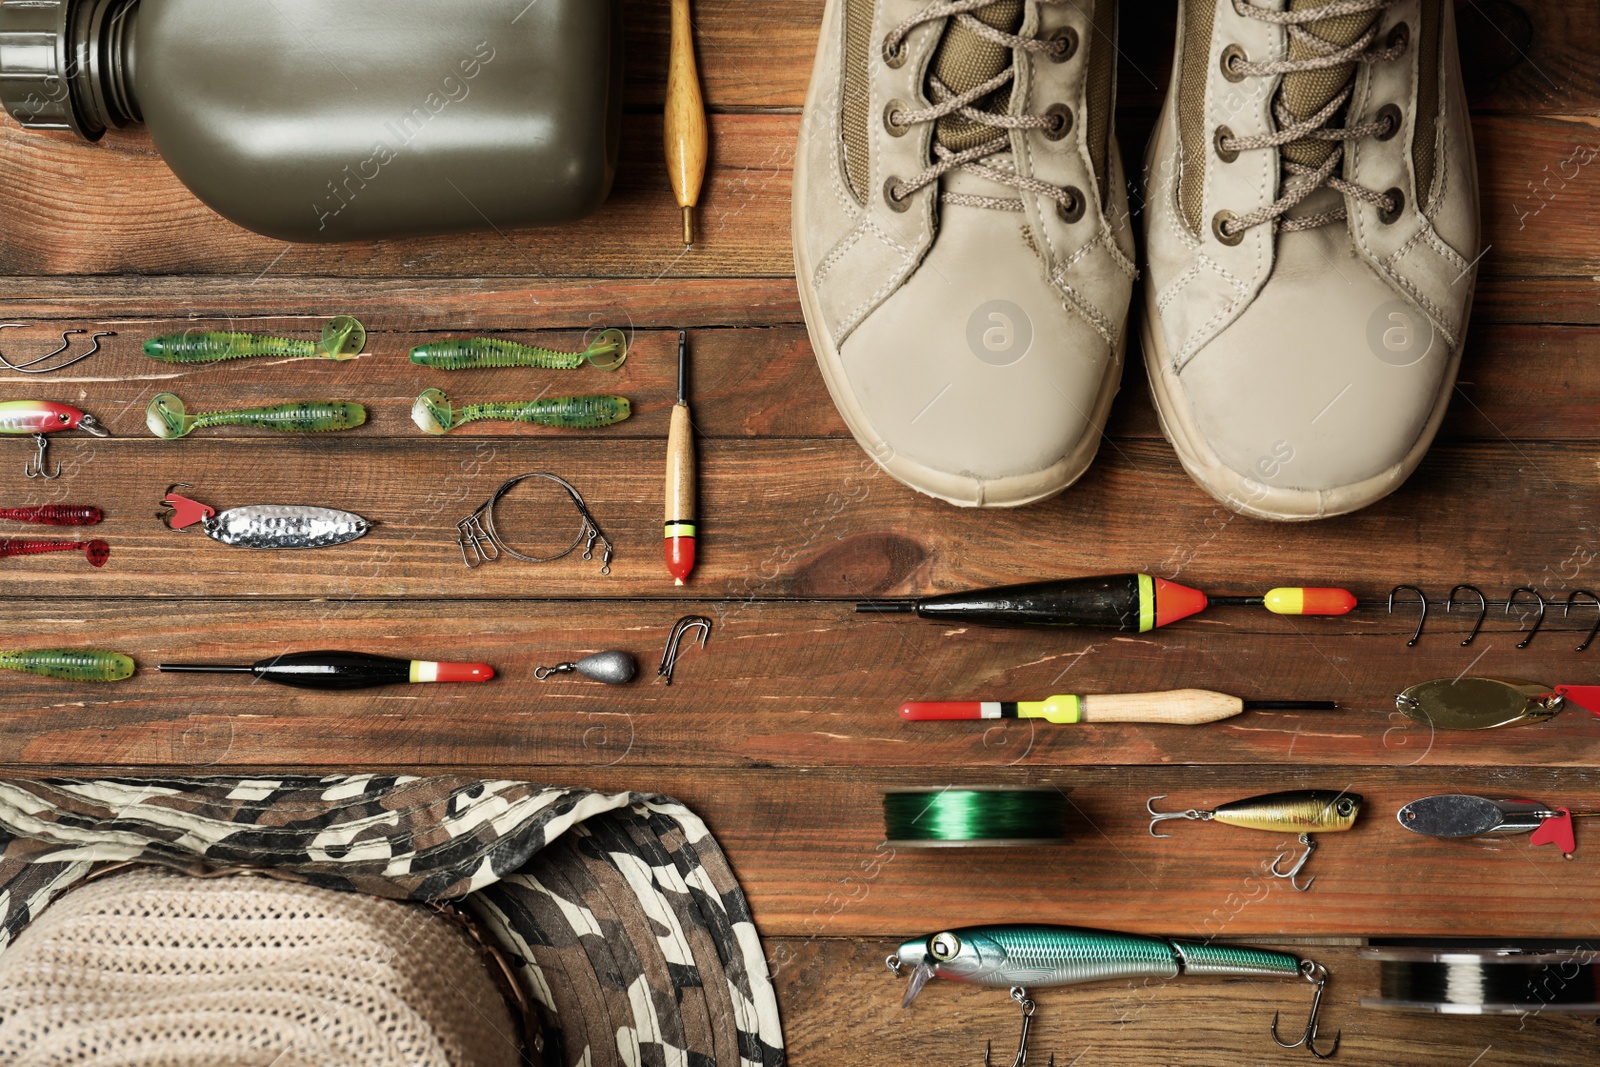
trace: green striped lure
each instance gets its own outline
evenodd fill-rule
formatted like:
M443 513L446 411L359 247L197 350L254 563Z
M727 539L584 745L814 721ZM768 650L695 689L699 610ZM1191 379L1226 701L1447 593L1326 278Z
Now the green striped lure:
M612 395L596 395L549 397L527 402L490 402L453 406L448 396L438 389L427 389L414 402L411 415L415 424L427 434L441 435L468 423L483 420L501 420L570 428L591 428L611 425L626 420L631 414L631 404L626 398Z
M409 359L413 364L451 371L460 370L517 367L536 367L550 369L576 369L586 362L601 370L614 370L621 367L628 354L628 342L623 331L614 328L603 330L582 352L565 352L493 338L482 337L441 341L412 348Z
M882 797L887 844L896 847L944 847L965 846L1018 847L1066 844L1066 795L1056 788L890 789Z
M241 425L292 433L311 433L348 430L364 424L367 417L366 408L356 403L327 400L298 400L275 405L196 414L188 414L182 400L174 394L164 393L153 398L147 408L147 426L156 437L168 440L184 437L194 430L227 425Z
M1053 925L993 925L949 930L905 942L885 962L897 977L909 966L910 980L901 1007L909 1006L929 980L936 977L993 988L1008 988L1023 1010L1023 1029L1016 1064L1025 1062L1028 1030L1035 1007L1026 989L1138 978L1171 979L1186 975L1282 978L1303 977L1316 987L1306 1030L1295 1043L1284 1042L1278 1035L1276 1014L1271 1031L1274 1041L1283 1048L1305 1047L1321 1060L1337 1052L1339 1034L1327 1052L1317 1050L1318 1014L1327 979L1323 966L1280 951L1232 945L1220 945Z
M135 662L128 656L113 652L89 649L43 649L0 652L0 669L14 671L62 680L82 682L120 682L132 677L135 671Z
M366 333L363 325L352 316L336 316L324 326L320 340L312 341L238 332L209 332L193 331L153 338L144 342L143 351L147 357L163 362L180 364L209 363L257 357L333 359L343 361L355 358L364 348Z

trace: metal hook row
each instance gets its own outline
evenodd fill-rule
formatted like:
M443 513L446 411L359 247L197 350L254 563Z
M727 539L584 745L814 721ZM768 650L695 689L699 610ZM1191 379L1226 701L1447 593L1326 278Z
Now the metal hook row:
M1521 586L1511 591L1503 610L1510 615L1520 598L1531 597L1537 606L1534 622L1521 641L1516 646L1519 650L1527 648L1544 623L1548 604L1545 598L1533 587ZM1489 603L1482 591L1474 585L1463 583L1452 588L1444 604L1447 613L1453 612L1458 594L1464 591L1476 596L1480 603L1480 610L1468 635L1460 643L1463 647L1471 644L1478 634L1486 619ZM1407 643L1408 647L1416 646L1422 634L1428 616L1429 604L1425 593L1416 586L1404 584L1393 587L1388 596L1388 611L1392 614L1395 609L1397 593L1406 592L1414 593L1421 610L1416 629ZM1586 597L1597 605L1597 614L1595 622L1575 651L1585 651L1600 633L1600 596L1586 589L1576 589L1568 594L1564 604L1563 617L1569 617L1577 597Z

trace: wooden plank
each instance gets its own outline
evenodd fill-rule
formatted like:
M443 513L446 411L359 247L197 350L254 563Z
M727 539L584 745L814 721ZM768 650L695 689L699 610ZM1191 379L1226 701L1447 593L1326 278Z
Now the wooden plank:
M1408 649L1400 621L1370 614L1355 627L1307 620L1262 628L1257 613L1222 610L1141 638L976 628L957 634L920 621L854 615L849 604L753 602L379 602L111 601L63 603L5 602L4 648L100 646L131 654L143 669L132 681L114 685L77 684L16 674L0 675L0 762L43 764L103 759L134 766L169 763L197 723L229 737L215 763L238 766L327 761L349 767L514 762L556 767L587 765L986 768L1196 764L1593 767L1600 763L1600 723L1572 708L1549 723L1492 733L1433 731L1398 714L1393 697L1410 684L1465 672L1576 683L1593 673L1570 631L1544 633L1525 651L1498 620L1465 650L1443 629ZM896 709L913 699L1035 699L1057 693L1114 693L1193 687L1253 698L1338 699L1341 711L1253 712L1202 727L901 722ZM490 663L499 675L487 685L384 689L336 696L226 678L199 679L158 674L158 662L250 662L289 650L345 648L401 657ZM635 685L610 688L575 676L537 682L533 670L612 647L630 651L642 669ZM687 652L674 686L663 686L654 674L671 623L689 612L715 620L709 646Z
M1404 490L1358 513L1297 528L1240 518L1214 502L1188 479L1168 445L1153 441L1114 442L1071 492L1028 509L959 510L912 492L882 473L851 441L759 439L701 442L701 558L689 590L705 598L857 598L967 588L1035 578L1140 570L1214 590L1249 591L1257 584L1345 584L1370 600L1400 581L1423 585L1438 599L1456 582L1476 582L1498 597L1511 585L1534 584L1552 598L1592 579L1596 545L1592 450L1576 443L1456 444L1436 447ZM62 555L9 560L0 569L0 597L229 596L348 598L472 597L476 598L668 596L659 542L666 412L641 412L638 430L654 439L610 439L531 432L523 438L374 439L366 432L275 439L264 453L262 430L163 442L149 438L59 439L51 448L70 471L59 483L25 483L14 467L7 505L62 502L96 504L109 516L96 531L114 546L111 563L92 575L81 559ZM469 573L461 566L454 526L511 475L553 469L577 485L618 551L609 579L575 555L549 565L502 561ZM151 518L167 484L189 483L196 497L219 507L268 502L316 503L353 509L379 524L363 540L338 548L273 554L214 545L196 531L174 534ZM566 498L534 491L505 505L501 531L523 550L552 547L577 524ZM135 434L142 405L98 409L118 433ZM31 443L15 439L3 462L21 465Z
M452 374L411 365L405 357L414 345L472 334L468 331L370 330L364 354L345 364L313 360L258 360L220 365L170 365L149 360L138 350L145 338L189 331L241 330L314 339L323 318L191 318L187 320L131 320L107 317L36 324L34 331L0 337L13 363L47 351L64 328L119 331L102 342L99 357L44 380L0 370L0 384L22 394L79 395L97 418L115 418L114 434L143 437L142 408L156 392L175 392L195 411L275 403L287 397L353 397L367 406L373 417L364 437L415 437L409 413L415 396L433 386L463 400L612 391L632 399L638 417L605 432L604 438L659 437L661 416L677 398L677 332L631 329L627 306L610 315L594 309L589 330L511 331L495 335L561 350L581 350L598 329L618 323L632 333L629 361L620 372L515 370ZM1600 329L1486 325L1474 330L1442 440L1592 440L1600 429ZM802 325L693 331L693 387L696 430L701 437L851 437L818 375ZM1107 432L1112 438L1161 438L1138 346L1134 346ZM461 431L473 438L524 434L505 422L480 422Z
M340 310L355 312L373 332L392 329L471 331L545 329L587 329L600 319L646 328L774 326L802 323L797 291L791 278L664 278L656 279L502 277L416 280L401 278L157 277L55 275L7 278L6 314L19 320L99 318L115 325L182 315L185 322L277 319L293 323L285 328L308 329ZM1521 298L1507 302L1508 310L1526 304ZM1567 298L1574 307L1585 306L1577 298Z
M7 161L8 180L0 188L0 211L8 221L0 242L0 274L236 274L253 278L294 275L343 277L516 276L612 276L651 280L672 276L779 275L792 273L787 231L790 165L799 117L790 115L711 116L712 167L701 203L699 245L687 252L681 244L681 217L666 180L659 116L629 115L623 119L622 163L609 201L595 216L558 227L339 245L292 245L245 231L210 211L177 180L140 128L111 133L94 145L24 131L8 118L0 120L0 158Z
M888 975L882 960L899 946L893 940L857 941L828 937L802 940L768 938L766 942L779 995L789 1062L794 1067L874 1067L884 1063L977 1064L985 1041L992 1041L996 1064L1009 1064L1018 1032L1018 1008L1002 991L940 982L930 984L909 1009L898 1007L904 984ZM1102 1067L1215 1067L1219 1064L1303 1064L1312 1061L1303 1050L1277 1050L1268 1034L1273 1012L1282 1011L1281 1033L1297 1036L1310 1000L1308 985L1260 980L1184 978L1170 981L1126 980L1030 991L1038 1007L1033 1022L1029 1062ZM1323 1050L1336 1031L1342 1033L1337 1062L1348 1067L1464 1067L1469 1064L1524 1067L1588 1063L1593 1056L1593 1018L1545 1011L1510 1017L1435 1016L1363 1009L1358 1001L1379 991L1379 965L1357 959L1354 945L1278 941L1267 945L1324 963L1331 975L1322 1009Z
M46 379L0 371L0 388L12 388L20 395L85 396L84 407L116 412L118 434L143 435L140 402L161 391L176 392L194 410L274 403L292 395L358 398L374 415L368 436L413 437L408 411L416 395L433 386L463 400L529 398L547 393L613 392L629 397L640 417L606 431L606 439L659 435L659 413L671 407L676 395L676 332L632 327L628 306L613 311L589 310L590 329L492 331L493 335L561 350L581 350L598 329L619 324L632 334L629 362L617 373L528 369L451 373L413 366L405 359L412 346L486 331L461 328L423 332L389 311L361 316L372 325L364 354L352 361L260 360L214 365L171 365L150 360L140 353L144 338L191 331L234 330L309 338L317 336L322 317L222 317L146 320L111 317L38 323L32 331L0 337L9 358L18 363L54 348L61 329L115 330L94 359ZM1441 439L1592 440L1600 394L1600 329L1488 325L1471 332L1463 373ZM691 336L696 429L701 438L849 437L818 372L803 326L698 329ZM1114 439L1161 437L1136 343L1107 433ZM522 435L507 423L477 423L463 431L470 436ZM111 389L134 400L106 404L97 398Z
M1027 920L1187 937L1410 936L1595 937L1593 887L1600 847L1582 845L1570 863L1551 847L1530 848L1526 836L1487 842L1440 841L1408 833L1393 818L1400 805L1425 795L1460 791L1563 799L1576 806L1600 803L1600 771L1510 768L1287 768L1269 773L1255 766L1033 769L944 767L903 770L726 770L592 765L552 770L501 764L471 772L616 790L649 790L677 796L705 819L732 860L760 930L767 936L838 936L902 937L960 925ZM1029 849L925 849L884 847L880 793L888 787L943 788L968 784L1056 786L1067 794L1069 844ZM1149 837L1145 800L1160 794L1173 809L1223 802L1282 788L1333 788L1362 794L1365 812L1354 830L1325 839L1304 873L1318 878L1306 894L1264 874L1266 865L1296 842L1293 836L1208 824L1184 824L1168 840ZM228 736L217 720L197 715L181 739L189 773L203 772L226 747ZM60 751L41 759L59 774L72 762ZM86 731L83 752L105 758ZM338 761L343 753L325 749L319 759ZM409 722L388 722L386 729L410 730Z
M612 276L639 279L724 275L787 276L793 272L788 232L790 177L799 116L771 113L714 116L712 166L702 207L703 237L695 249L685 252L659 149L660 119L633 115L624 123L625 159L614 194L597 215L565 227L334 246L289 245L243 231L210 212L177 181L141 133L123 131L91 146L25 132L8 120L0 122L0 157L8 160L8 179L0 188L0 215L10 223L0 239L0 274L147 274L306 275L369 278L391 276ZM1538 117L1485 115L1475 121L1483 190L1484 274L1500 277L1592 277L1600 273L1600 182L1590 180L1600 165L1600 130L1585 116ZM1137 133L1125 143L1130 160L1138 160L1142 138Z
M299 278L212 276L147 277L50 275L6 278L6 314L27 322L41 319L126 321L182 314L194 320L292 318L320 321L336 307L357 311L372 328L465 331L587 328L598 316L632 322L636 328L769 327L803 323L793 278L546 278L509 276L415 280L400 278ZM1482 279L1475 294L1470 337L1487 324L1600 326L1600 302L1593 277L1514 279L1489 276Z
M613 312L591 311L589 329L499 331L379 329L389 315L371 316L359 309L370 330L364 352L353 360L260 359L212 364L167 364L142 355L145 338L197 331L235 330L308 339L318 337L323 317L219 318L39 323L31 331L0 334L7 358L20 363L56 348L63 327L117 331L93 358L45 379L0 370L0 387L16 395L75 397L119 437L149 438L144 412L149 399L161 392L177 393L190 411L246 407L297 397L328 397L360 401L369 410L369 425L356 432L361 438L423 439L408 413L422 390L437 387L459 402L529 399L550 395L613 393L629 398L635 414L630 420L604 430L602 438L665 437L667 416L676 399L676 330L634 329L625 307ZM693 331L691 372L697 434L701 437L845 437L849 434L828 397L802 327L754 329L714 328ZM529 368L451 372L413 365L407 357L414 346L483 333L563 351L582 351L600 328L623 327L631 337L628 361L615 372ZM534 429L507 422L480 422L457 431L461 436L520 436ZM110 391L120 396L116 402L97 399ZM81 337L74 352L87 350Z

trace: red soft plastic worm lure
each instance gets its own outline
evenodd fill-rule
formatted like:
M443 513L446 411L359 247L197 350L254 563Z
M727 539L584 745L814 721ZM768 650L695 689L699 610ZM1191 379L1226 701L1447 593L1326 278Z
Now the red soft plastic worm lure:
M109 557L110 547L105 541L97 539L85 542L71 541L25 540L12 539L0 541L0 558L16 556L82 551L90 564L96 568L104 566Z
M103 515L99 508L90 506L64 505L43 505L0 509L0 519L17 522L56 526L84 526L95 525L102 521Z

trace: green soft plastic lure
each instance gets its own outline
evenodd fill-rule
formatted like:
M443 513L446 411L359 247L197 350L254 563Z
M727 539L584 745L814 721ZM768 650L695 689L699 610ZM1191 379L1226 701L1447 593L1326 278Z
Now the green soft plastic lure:
M132 677L135 671L135 661L122 653L89 649L41 649L0 652L0 669L20 672L62 680L84 682L119 682Z
M156 437L169 440L180 438L197 429L228 425L243 425L291 433L311 433L347 430L365 424L367 411L361 404L331 400L299 400L268 406L188 415L181 399L174 394L164 393L153 398L147 408L147 426Z
M331 359L341 361L353 359L363 350L367 332L358 320L349 316L336 316L324 326L320 340L312 341L238 332L210 332L194 331L148 339L143 346L144 355L159 361L178 364L207 363L258 357Z
M1145 977L1167 979L1183 976L1304 977L1317 987L1305 1035L1297 1042L1287 1044L1278 1037L1276 1015L1272 1030L1273 1039L1282 1047L1307 1046L1319 1059L1331 1056L1338 1046L1338 1036L1326 1054L1315 1049L1318 1013L1327 971L1320 965L1280 951L1235 945L1221 945L1053 925L995 925L948 930L905 942L886 963L897 976L903 966L911 968L910 981L901 1005L908 1007L929 980L936 977L994 988L1009 988L1024 1011L1024 1030L1018 1062L1022 1062L1034 1003L1026 998L1026 989Z
M471 422L483 420L501 420L570 428L591 428L611 425L626 420L631 414L631 404L625 397L611 395L596 395L549 397L527 402L495 402L453 405L448 396L438 389L428 389L417 398L412 409L413 422L426 433L440 435Z
M580 352L565 352L498 339L481 337L440 341L412 348L409 359L413 364L446 370L482 369L514 367L537 367L551 369L574 369L586 362L600 369L613 371L622 365L628 353L628 342L622 330L604 329L585 350Z

